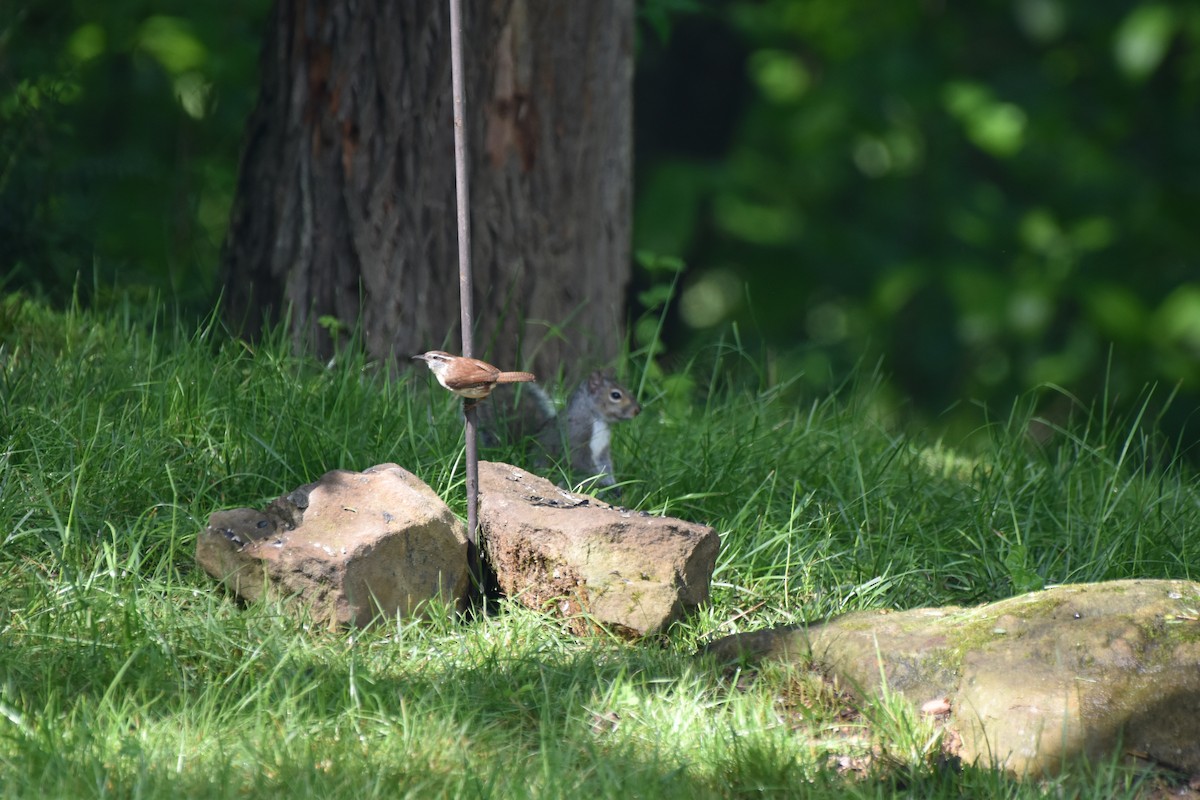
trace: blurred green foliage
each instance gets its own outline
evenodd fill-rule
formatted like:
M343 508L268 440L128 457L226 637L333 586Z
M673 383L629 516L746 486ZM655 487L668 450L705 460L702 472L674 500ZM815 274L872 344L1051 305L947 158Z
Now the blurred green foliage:
M85 301L97 291L151 289L195 310L212 301L217 263L234 187L243 124L257 93L257 61L267 1L188 3L177 0L112 0L102 3L56 0L13 0L0 13L0 266L4 288L36 290L64 303L77 288Z
M1106 391L1133 400L1145 383L1157 383L1164 398L1178 386L1178 422L1200 402L1200 5L1153 2L1038 0L870 3L847 0L749 0L693 5L659 35L644 35L638 75L638 249L681 256L690 268L680 299L676 343L737 319L775 345L809 345L790 365L820 381L868 353L878 357L903 390L932 414L966 398L1002 401L1037 385L1056 384L1087 397Z
M1054 383L1083 396L1137 396L1147 382L1164 397L1177 388L1180 420L1200 401L1200 5L1131 0L1020 0L864 2L860 0L638 0L636 243L635 346L650 347L665 329L667 346L678 353L735 323L744 341L757 337L778 356L779 373L822 383L861 359L882 359L884 372L929 415L971 398L1000 405L1031 387ZM0 15L0 289L34 290L64 303L77 291L86 302L109 288L152 287L184 308L202 312L215 298L220 245L232 200L243 124L257 90L257 59L269 2L14 0Z

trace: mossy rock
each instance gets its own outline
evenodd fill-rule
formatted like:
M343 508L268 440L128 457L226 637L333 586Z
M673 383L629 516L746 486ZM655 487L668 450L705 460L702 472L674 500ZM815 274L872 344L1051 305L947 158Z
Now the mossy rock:
M1128 580L1104 583L1060 586L973 608L925 608L899 612L857 612L820 625L735 635L713 642L704 651L726 661L777 661L824 668L863 695L878 694L885 686L918 706L937 698L947 698L952 712L947 724L962 742L958 754L966 762L1002 767L1018 775L1054 774L1065 762L1078 758L1102 759L1119 752L1193 774L1200 770L1200 583L1170 580Z

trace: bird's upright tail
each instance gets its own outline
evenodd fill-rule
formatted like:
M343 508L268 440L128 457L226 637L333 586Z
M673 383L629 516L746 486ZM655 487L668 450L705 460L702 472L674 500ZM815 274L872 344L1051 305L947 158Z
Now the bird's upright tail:
M496 383L506 383L529 382L536 380L536 376L530 372L510 371L508 372L500 372L496 377Z

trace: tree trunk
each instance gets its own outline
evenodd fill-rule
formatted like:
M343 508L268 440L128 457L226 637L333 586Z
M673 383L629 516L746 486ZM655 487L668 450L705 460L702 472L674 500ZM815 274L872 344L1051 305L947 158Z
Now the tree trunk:
M358 323L370 355L387 360L438 347L455 351L460 347L448 15L446 0L277 0L263 53L260 98L248 124L234 208L224 253L227 318L235 328L252 336L287 312L294 344L326 355L333 344L324 316L350 328ZM530 368L548 375L565 363L572 373L612 358L621 343L631 224L633 0L465 0L464 47L476 313L476 352L508 368Z

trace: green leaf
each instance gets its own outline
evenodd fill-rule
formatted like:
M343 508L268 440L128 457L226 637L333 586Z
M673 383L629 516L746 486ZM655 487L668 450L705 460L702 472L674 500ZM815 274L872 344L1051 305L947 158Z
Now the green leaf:
M1150 76L1160 65L1166 53L1177 26L1176 12L1166 5L1152 4L1140 6L1132 11L1121 24L1116 34L1114 44L1114 56L1118 66L1127 77L1140 81Z
M1044 588L1044 580L1039 574L1028 566L1028 556L1026 547L1021 544L1013 544L1005 555L1003 561L1010 581L1016 594L1039 590Z
M139 47L154 56L169 73L176 75L199 68L207 61L208 51L200 41L188 30L188 23L182 19L166 16L151 16L142 23L139 33Z
M646 290L639 293L637 298L639 303L648 310L656 308L666 303L671 299L672 293L672 284L657 284Z
M679 273L686 267L685 263L681 258L674 256L661 255L646 249L642 249L635 252L635 259L639 265L650 272Z

